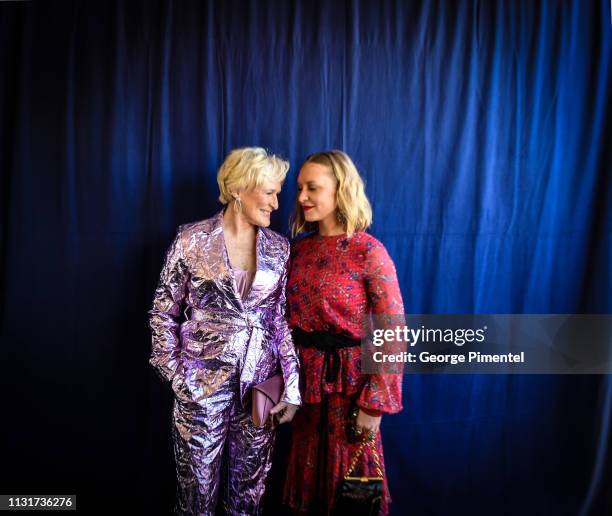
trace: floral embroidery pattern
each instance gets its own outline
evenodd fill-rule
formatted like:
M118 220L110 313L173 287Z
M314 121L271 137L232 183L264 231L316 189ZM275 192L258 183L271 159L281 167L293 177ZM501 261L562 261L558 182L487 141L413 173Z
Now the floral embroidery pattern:
M292 440L287 481L285 487L285 502L295 510L306 513L320 510L316 506L319 489L317 485L321 478L325 478L326 510L330 512L338 485L350 461L356 445L348 442L346 431L349 409L353 403L375 413L394 413L401 410L401 375L367 375L361 373L361 347L341 348L338 352L340 356L340 371L335 381L328 383L323 381L324 367L324 352L314 348L297 346L301 367L301 388L304 407L297 413L292 426ZM371 235L360 231L348 239L345 235L326 237L311 235L293 244L287 294L289 326L307 331L328 331L359 339L363 336L362 322L367 314L403 314L403 305L394 265L383 245ZM365 451L362 466L366 474L373 473L371 453ZM381 514L386 514L390 500L385 480ZM327 435L326 456L321 463L320 440L322 435ZM324 399L329 409L327 422L318 420ZM382 444L379 433L375 444L382 458Z

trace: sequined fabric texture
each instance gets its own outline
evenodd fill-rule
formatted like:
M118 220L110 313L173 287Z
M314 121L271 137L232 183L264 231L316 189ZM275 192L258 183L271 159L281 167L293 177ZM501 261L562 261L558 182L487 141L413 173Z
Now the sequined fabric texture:
M274 434L269 428L257 428L252 423L249 411L252 386L281 371L285 384L282 401L300 405L298 360L284 315L289 244L285 238L266 228L258 228L256 246L257 271L245 300L241 298L228 260L220 213L213 218L180 227L166 257L150 314L152 337L151 363L162 377L171 382L175 397L173 416L173 434L178 480L177 513L213 515L222 483L223 504L226 514L258 514L266 476L269 470Z

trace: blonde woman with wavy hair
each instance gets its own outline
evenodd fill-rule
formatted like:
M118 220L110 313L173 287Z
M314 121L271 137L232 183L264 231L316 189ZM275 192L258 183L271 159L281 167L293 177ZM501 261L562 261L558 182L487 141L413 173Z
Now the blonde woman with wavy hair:
M358 458L359 475L378 476L377 461L384 478L382 496L377 506L368 508L370 514L386 514L390 500L384 469L382 443L379 430L382 413L395 413L401 410L401 375L363 374L360 369L360 345L363 334L362 321L369 314L403 314L403 304L394 265L382 243L365 232L372 222L372 210L365 193L364 184L352 160L343 151L333 150L310 155L302 166L297 180L298 195L291 225L293 236L309 233L292 244L290 273L287 288L288 316L300 362L303 407L294 417L288 472L284 492L284 502L297 514L329 514L335 509L342 513L346 508L336 507L337 490L364 438L372 441Z
M289 241L269 228L271 212L278 208L278 195L289 166L288 162L255 146L231 151L218 170L219 198L224 208L211 218L181 226L167 253L150 314L152 349L150 361L162 378L169 382L174 393L173 436L178 484L176 506L177 514L213 515L219 511L230 515L259 514L267 475L270 469L276 424L290 422L300 402L298 361L284 313ZM250 403L252 388L279 373L285 385L280 400L272 409L274 424L253 421Z
M348 155L341 151L330 151L313 154L307 158L302 168L308 164L314 164L323 167L332 174L336 181L335 193L336 213L338 223L342 225L344 230L349 237L357 231L363 231L371 225L372 219L372 210L369 202L365 194L364 184L354 164ZM317 224L311 217L307 218L298 196L296 203L291 226L293 236L309 230L318 229Z

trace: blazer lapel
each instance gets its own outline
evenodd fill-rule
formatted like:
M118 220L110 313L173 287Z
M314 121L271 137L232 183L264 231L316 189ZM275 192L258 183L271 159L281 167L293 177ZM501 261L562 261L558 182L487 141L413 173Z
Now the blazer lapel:
M257 227L255 251L256 251L256 270L251 287L245 299L245 305L250 305L261 297L262 288L265 287L265 277L268 266L266 259L267 236L261 227Z
M223 217L223 210L215 216L214 220L213 229L211 233L211 247L214 251L215 255L220 257L218 274L220 283L219 287L222 291L227 293L230 298L241 311L244 309L243 302L239 294L229 259L222 225Z

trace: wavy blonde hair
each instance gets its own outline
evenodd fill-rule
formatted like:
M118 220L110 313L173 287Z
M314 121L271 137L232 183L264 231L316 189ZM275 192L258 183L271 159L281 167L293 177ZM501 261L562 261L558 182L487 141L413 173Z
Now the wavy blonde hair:
M261 186L264 181L269 180L283 182L289 168L289 162L275 155L268 154L266 150L260 147L247 147L232 150L227 156L218 171L217 178L220 192L219 199L224 205L234 200L234 193L252 190Z
M342 222L349 238L353 233L367 229L372 224L372 209L365 193L364 183L350 157L342 151L338 150L313 153L307 158L302 166L308 163L316 163L327 167L337 181L336 196L336 202L338 218ZM291 219L291 232L293 236L309 231L313 231L318 228L317 223L309 223L305 220L302 208L297 199Z

